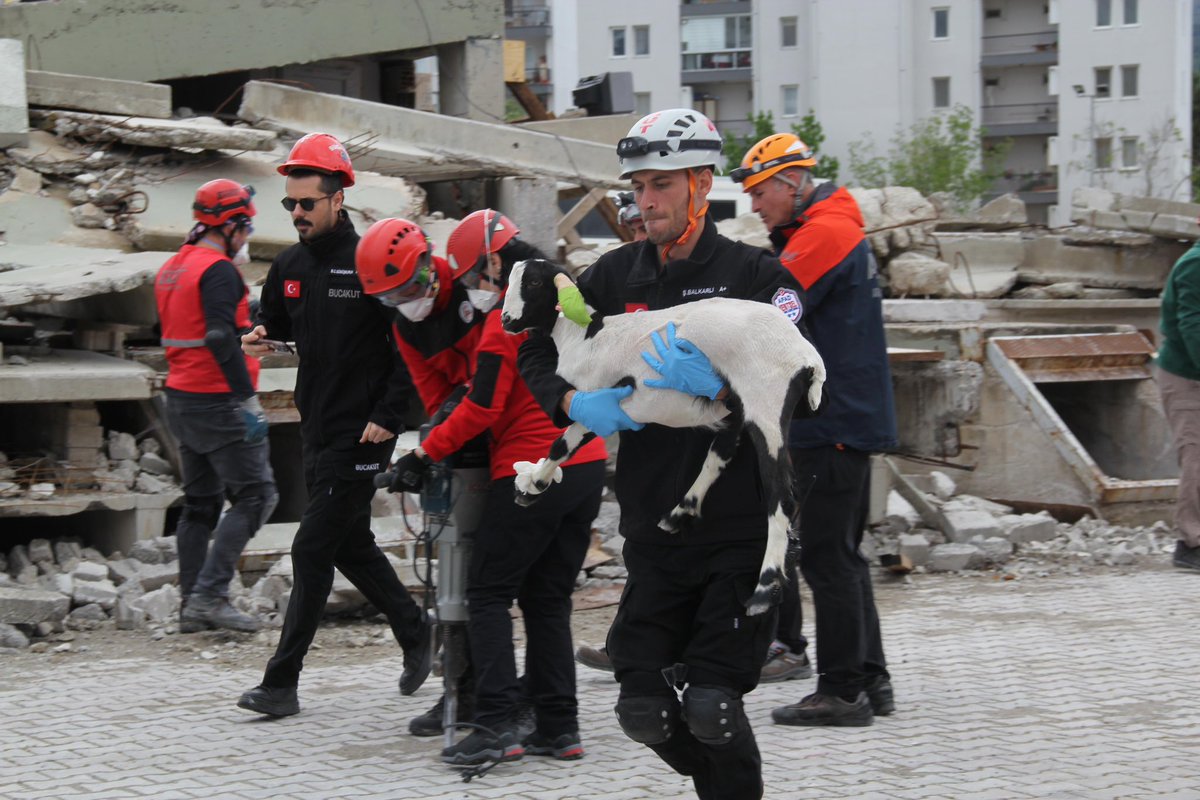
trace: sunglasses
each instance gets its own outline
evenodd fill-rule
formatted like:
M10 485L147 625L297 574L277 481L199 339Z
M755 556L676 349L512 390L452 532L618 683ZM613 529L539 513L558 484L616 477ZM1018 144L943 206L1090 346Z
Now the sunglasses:
M330 198L337 193L336 191L317 198L304 198L298 199L287 197L281 199L281 204L290 214L299 205L305 212L310 212L314 210L316 204L322 200Z

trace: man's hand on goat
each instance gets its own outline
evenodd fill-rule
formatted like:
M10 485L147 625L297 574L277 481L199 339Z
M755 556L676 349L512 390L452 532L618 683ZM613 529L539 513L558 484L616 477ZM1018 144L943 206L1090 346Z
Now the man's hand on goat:
M606 437L620 430L641 430L645 425L631 419L620 406L620 401L633 393L633 386L625 387L601 389L589 392L576 391L571 400L568 416L601 437Z
M715 399L726 384L715 372L707 356L688 340L676 337L676 328L674 322L668 322L665 343L656 330L651 333L651 338L660 360L656 359L648 352L643 352L642 357L650 367L662 375L662 379L645 380L644 385L655 388L672 389L691 395Z
M569 283L558 288L558 305L565 317L579 325L585 327L591 324L593 318L587 310L585 301L578 287Z

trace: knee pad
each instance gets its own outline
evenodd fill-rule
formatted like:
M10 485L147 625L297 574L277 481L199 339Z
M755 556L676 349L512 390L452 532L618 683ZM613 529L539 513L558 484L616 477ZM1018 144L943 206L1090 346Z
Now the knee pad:
M661 744L669 739L677 726L680 718L680 710L678 700L673 696L662 696L621 697L615 707L620 726L627 737L636 742L648 745Z
M683 715L692 733L700 742L710 745L720 745L732 742L741 731L750 728L744 712L741 694L730 688L715 686L691 685L683 693Z
M218 523L223 505L223 499L220 495L210 496L189 496L185 497L185 505L181 516L187 521L202 525L210 531L214 529Z

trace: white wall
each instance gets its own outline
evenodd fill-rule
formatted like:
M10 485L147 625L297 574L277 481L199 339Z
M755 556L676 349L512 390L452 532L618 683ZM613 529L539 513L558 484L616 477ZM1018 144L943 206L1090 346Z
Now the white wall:
M573 57L579 72L569 84L555 86L556 107L564 109L572 105L571 92L579 78L605 72L628 71L633 74L634 93L649 92L651 109L674 107L680 100L680 71L679 4L668 0L586 0L556 0L555 9L562 5L571 5L577 15L573 41L560 45L557 41L560 35L555 22L556 57ZM648 56L634 56L634 25L648 25L650 29L650 52ZM611 56L611 27L626 27L626 57Z

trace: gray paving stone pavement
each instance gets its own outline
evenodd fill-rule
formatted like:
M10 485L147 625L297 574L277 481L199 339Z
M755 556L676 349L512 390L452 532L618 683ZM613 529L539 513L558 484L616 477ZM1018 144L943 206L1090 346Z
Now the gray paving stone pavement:
M930 576L877 587L899 711L863 729L800 729L771 725L769 711L812 690L812 680L759 687L747 700L763 755L767 798L886 800L1072 798L1092 800L1200 799L1200 716L1197 712L1200 637L1195 633L1200 576L1152 567L1117 573L1018 580ZM694 797L687 782L621 734L611 710L617 691L609 675L579 668L581 724L587 755L581 762L560 762L534 757L502 766L468 784L436 758L441 740L409 737L405 722L437 699L433 683L408 699L396 695L397 652L373 647L351 661L306 669L301 680L301 715L268 722L233 707L238 693L257 682L260 668L231 667L220 660L169 661L147 657L18 654L0 657L0 797L12 800L51 798L190 800L194 798L420 798L431 800L490 798L673 800Z

